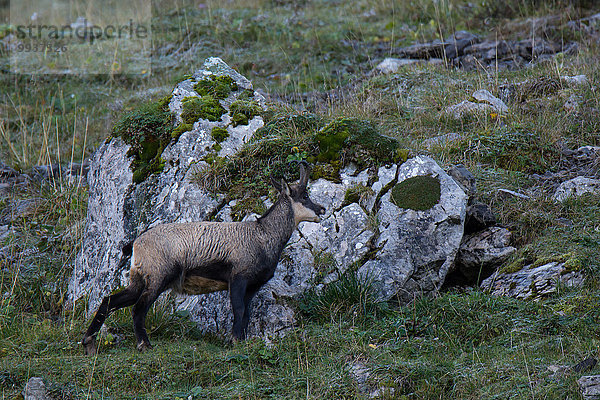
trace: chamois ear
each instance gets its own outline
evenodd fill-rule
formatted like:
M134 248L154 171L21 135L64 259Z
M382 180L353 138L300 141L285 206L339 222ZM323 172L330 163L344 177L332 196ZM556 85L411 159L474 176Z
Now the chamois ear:
M306 188L310 174L310 168L309 164L305 161L299 163L300 174L299 185L300 187L305 188Z
M275 189L279 192L283 191L282 190L281 182L277 180L271 176L270 178L271 182L271 183Z
M288 196L291 196L291 190L287 182L282 177L281 182L282 191L281 189L280 192Z
M286 181L282 178L282 179L278 181L272 177L271 178L271 182L274 187L281 193L283 193L287 195L291 195L291 190L289 186Z

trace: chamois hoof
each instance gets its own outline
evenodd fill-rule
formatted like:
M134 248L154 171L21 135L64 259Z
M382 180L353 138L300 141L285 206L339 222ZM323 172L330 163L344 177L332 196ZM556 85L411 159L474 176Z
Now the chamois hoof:
M143 353L152 349L152 345L148 342L143 341L137 344L137 349L141 352Z
M91 356L92 356L96 355L97 351L96 342L95 338L92 336L87 336L89 337L85 337L82 341L82 344L84 348L84 355Z

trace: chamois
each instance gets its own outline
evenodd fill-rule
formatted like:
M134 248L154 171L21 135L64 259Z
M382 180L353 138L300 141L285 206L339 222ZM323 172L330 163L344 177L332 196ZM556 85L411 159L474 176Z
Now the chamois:
M169 288L179 293L200 294L228 289L233 313L233 340L241 340L245 338L249 321L251 301L260 288L273 276L282 251L300 221L320 222L319 216L325 212L325 208L311 201L306 188L309 176L309 167L301 162L299 183L290 185L283 179L279 182L272 179L272 183L280 193L279 198L266 213L255 221L231 222L211 222L169 223L156 226L140 235L131 246L130 284L124 289L103 299L82 341L86 355L96 354L95 336L109 314L118 309L132 306L133 325L138 350L143 351L152 348L145 327L145 318L150 307L160 294Z

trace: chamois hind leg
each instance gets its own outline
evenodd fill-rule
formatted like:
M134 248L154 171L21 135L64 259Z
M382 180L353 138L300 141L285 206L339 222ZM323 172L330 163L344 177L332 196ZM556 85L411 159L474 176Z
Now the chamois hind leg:
M143 292L134 306L132 311L134 331L136 337L137 349L143 352L151 348L151 345L145 327L145 322L146 316L151 306L156 301L160 294L166 290L180 274L179 270L175 269L168 275L159 280L149 284L147 288Z
M144 286L142 281L132 277L132 280L129 286L117 293L104 297L104 298L91 323L83 338L82 343L85 355L94 355L96 352L95 336L102 326L108 316L113 312L118 309L130 306L136 303L142 292Z

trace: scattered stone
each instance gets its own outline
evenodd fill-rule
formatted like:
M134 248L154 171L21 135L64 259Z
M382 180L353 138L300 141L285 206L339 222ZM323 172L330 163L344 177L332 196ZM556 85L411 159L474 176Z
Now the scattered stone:
M423 64L424 62L423 60L411 59L385 58L381 63L377 65L376 70L384 74L392 74L398 72L399 69L405 66L410 65L419 64Z
M424 140L423 143L428 150L438 147L438 148L448 146L446 145L452 144L458 142L464 138L460 133L451 132L449 133L437 136Z
M575 113L579 111L581 107L581 99L578 95L572 94L563 105L563 107L567 112L571 113Z
M466 193L471 197L476 193L476 180L473 174L462 164L458 164L452 167L451 167L448 173L459 185L464 191Z
M364 393L368 392L368 381L370 376L370 372L367 366L363 363L359 361L355 361L357 362L352 363L349 368L349 372L352 378L356 381L358 386L359 392Z
M464 55L464 50L468 47L481 42L481 39L476 35L466 31L456 31L451 37L447 39L448 44L445 48L445 55L447 59L452 60Z
M588 371L592 369L597 365L597 361L595 358L591 357L583 360L571 368L573 371L579 373Z
M576 75L574 76L561 76L561 80L568 84L579 86L580 85L589 84L589 81L586 75Z
M524 267L520 271L509 273L503 273L498 271L482 282L481 288L490 292L494 295L499 295L513 297L523 299L536 298L556 291L558 284L569 287L581 286L584 282L584 276L579 270L571 270L565 262L559 262L555 261L540 266L530 265Z
M463 101L455 105L446 108L446 112L454 117L454 118L459 119L466 115L473 114L477 114L482 112L489 113L493 112L500 113L505 113L509 110L505 103L501 100L492 95L488 90L479 90L472 94L472 99Z
M491 209L487 205L480 202L475 202L467 207L465 223L465 235L471 234L485 229L496 224L497 220Z
M515 198L519 198L525 200L531 199L530 198L530 196L514 191L506 189L499 189L498 188L497 193L498 198L502 199Z
M596 400L600 399L600 375L594 375L592 376L583 376L579 379L577 381L579 388L584 400Z
M473 97L477 102L482 103L489 104L497 111L501 113L505 113L509 111L508 107L503 101L496 97L492 95L488 90L481 89L473 93Z
M578 197L587 193L595 194L600 194L600 180L579 176L561 184L553 195L553 199L560 202L565 200L569 197Z
M23 393L24 400L52 400L52 398L44 383L43 379L38 377L33 377L28 380Z
M510 246L511 234L506 228L496 227L492 227L483 231L468 235L463 238L457 257L457 263L458 267L464 276L473 282L480 281L488 277L516 251L516 248Z

